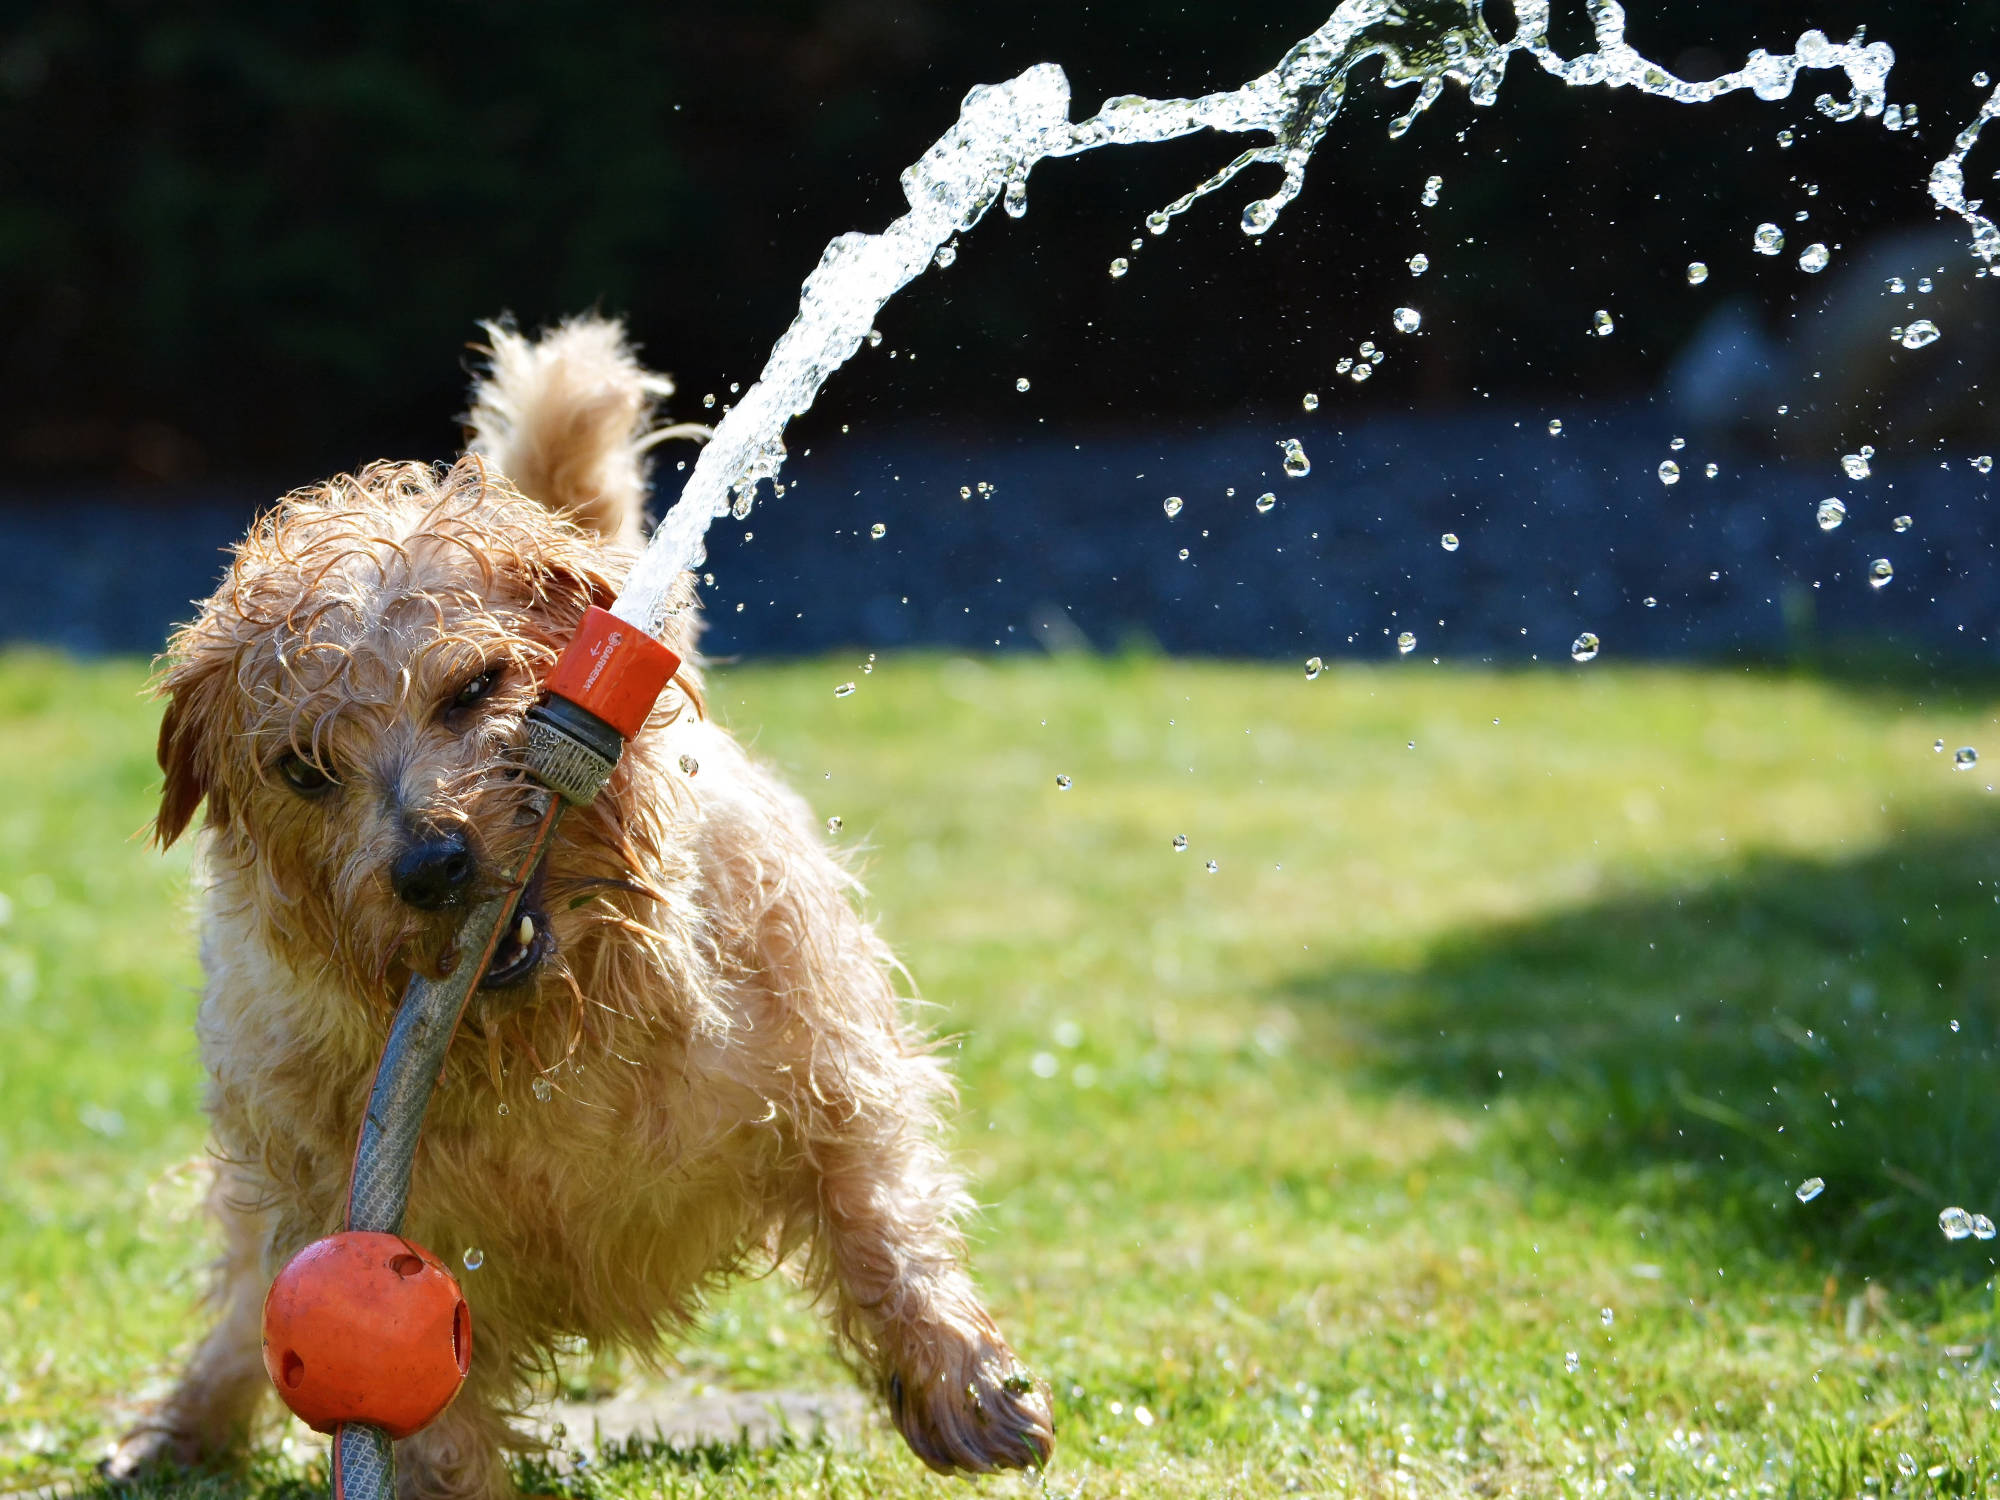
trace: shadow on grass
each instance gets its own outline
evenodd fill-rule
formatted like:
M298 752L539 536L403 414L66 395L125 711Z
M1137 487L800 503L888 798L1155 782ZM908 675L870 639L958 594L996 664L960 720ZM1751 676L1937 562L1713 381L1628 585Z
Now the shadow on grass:
M1364 1066L1380 1083L1488 1105L1505 1148L1538 1180L1657 1206L1699 1207L1709 1222L1736 1220L1773 1255L1831 1255L1854 1267L1991 1275L1990 1246L1946 1241L1936 1217L1947 1204L2000 1217L2000 1080L1993 954L2000 949L2000 816L1978 816L1948 828L1916 828L1850 862L1764 856L1708 887L1627 895L1544 919L1466 934L1443 943L1416 975L1308 974L1292 986L1291 998L1357 1033ZM1825 1180L1823 1195L1802 1205L1793 1190L1813 1176Z

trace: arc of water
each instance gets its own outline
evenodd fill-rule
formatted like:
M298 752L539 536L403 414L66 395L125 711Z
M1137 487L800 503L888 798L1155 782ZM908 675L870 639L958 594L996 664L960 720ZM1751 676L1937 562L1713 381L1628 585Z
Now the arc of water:
M1006 83L971 89L955 124L901 177L908 210L878 234L848 233L830 243L804 284L798 314L773 349L759 378L724 417L612 610L656 633L671 606L676 578L702 561L706 528L721 513L747 514L760 482L777 476L785 457L783 431L792 417L808 409L827 379L862 347L883 305L934 262L952 237L975 226L998 198L1011 215L1025 213L1027 173L1041 160L1113 146L1158 142L1205 130L1269 135L1147 221L1153 233L1252 165L1277 165L1284 175L1277 189L1244 208L1241 225L1247 234L1263 234L1302 188L1308 160L1339 113L1352 72L1366 59L1379 59L1383 84L1418 88L1414 104L1389 129L1402 135L1450 81L1464 87L1476 106L1495 101L1510 57L1518 52L1571 85L1628 88L1687 104L1747 89L1766 101L1787 98L1803 71L1844 72L1848 97L1820 94L1815 107L1834 121L1883 115L1893 50L1883 42L1833 42L1817 29L1804 32L1789 55L1754 51L1742 67L1712 80L1684 81L1637 51L1625 40L1626 11L1613 0L1588 0L1596 48L1564 59L1549 44L1550 0L1513 0L1514 35L1501 42L1485 24L1481 0L1344 0L1324 25L1290 49L1274 69L1236 89L1185 99L1112 98L1087 120L1071 122L1068 79L1054 64L1036 65ZM2000 231L1962 198L1962 161L1985 121L2000 113L1999 89L1978 120L1959 135L1956 153L1932 170L1931 191L1941 205L1967 217L1980 256L2000 255Z

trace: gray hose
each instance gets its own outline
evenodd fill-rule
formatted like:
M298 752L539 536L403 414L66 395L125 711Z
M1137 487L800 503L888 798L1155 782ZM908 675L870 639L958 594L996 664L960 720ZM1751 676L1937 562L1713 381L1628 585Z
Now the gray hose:
M351 1230L401 1233L415 1153L429 1103L467 1000L487 969L520 894L546 850L566 801L537 787L538 823L501 892L473 907L461 922L453 951L458 959L442 980L412 975L378 1064L354 1158L345 1228ZM394 1469L392 1441L381 1429L362 1423L342 1423L334 1431L333 1500L394 1500Z

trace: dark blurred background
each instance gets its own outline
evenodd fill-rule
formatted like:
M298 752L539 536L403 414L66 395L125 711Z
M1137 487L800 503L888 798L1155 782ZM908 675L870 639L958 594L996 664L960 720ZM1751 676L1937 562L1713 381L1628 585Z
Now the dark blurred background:
M1174 650L1341 654L1421 618L1427 650L1530 654L1584 626L1646 653L1785 649L1828 632L1876 632L1989 651L1986 484L1968 460L2000 444L1987 404L1990 282L1925 196L1927 170L1983 99L1974 71L2000 71L2000 2L1679 0L1631 9L1631 40L1687 77L1710 77L1815 25L1842 39L1864 24L1898 51L1890 98L1919 109L1915 130L1829 122L1810 103L1834 78L1809 74L1781 105L1739 95L1700 108L1559 85L1516 59L1498 105L1479 111L1454 91L1396 143L1384 128L1410 94L1360 86L1278 228L1254 242L1235 223L1270 178L1246 177L1152 239L1142 220L1226 160L1238 143L1208 137L1042 165L1021 222L997 214L886 311L883 348L858 359L793 433L797 489L717 540L712 613L726 649L1151 638ZM979 6L895 0L728 6L29 3L0 25L0 633L144 649L214 574L215 548L278 491L380 455L447 455L478 319L507 311L528 326L590 306L625 315L651 361L678 376L677 417L753 378L825 241L898 212L897 173L950 123L966 87L1054 59L1070 73L1080 114L1111 93L1189 94L1244 82L1326 18L1328 2ZM1927 314L1947 331L1930 350L1904 352L1886 329ZM1296 435L1315 458L1309 481L1277 475L1275 440ZM1334 372L1368 338L1390 351L1365 387ZM1810 523L1819 496L1847 495L1851 522L1829 538ZM1869 482L1849 485L1837 458L1863 441L1879 450ZM1874 592L1860 578L1895 538L1898 586ZM1782 256L1751 254L1752 229L1769 219L1788 233ZM1834 247L1829 272L1802 273L1796 251L1814 239ZM1911 296L1884 301L1885 271L1909 265ZM1421 337L1389 330L1400 303L1423 311ZM1574 13L1556 31L1566 51L1588 38ZM1688 476L1669 491L1654 473L1671 454ZM1184 488L1188 511L1169 526L1160 499Z

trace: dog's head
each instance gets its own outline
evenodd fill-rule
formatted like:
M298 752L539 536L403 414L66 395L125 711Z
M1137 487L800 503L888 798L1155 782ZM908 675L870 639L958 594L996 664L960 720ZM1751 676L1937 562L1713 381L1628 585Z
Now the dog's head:
M391 998L410 970L438 974L465 906L498 889L534 818L521 767L524 717L544 676L590 604L608 604L632 555L527 498L471 456L449 468L381 463L288 497L250 530L221 586L171 643L158 686L168 701L158 744L165 781L154 833L163 846L181 835L205 800L212 862L235 873L273 943L303 973L332 967L354 994ZM496 998L530 999L563 949L582 945L620 913L589 910L605 892L634 892L632 836L615 781L600 806L567 822L560 842L533 877L485 982Z

